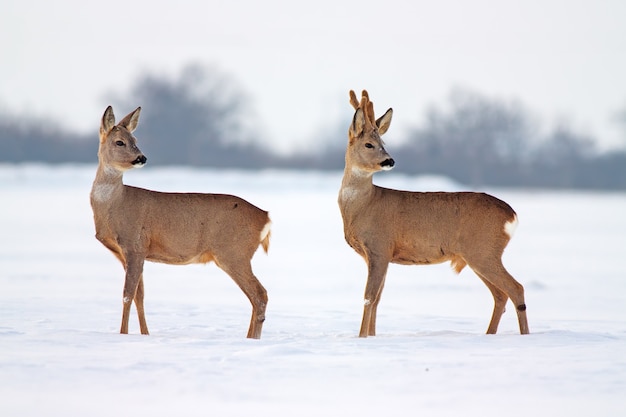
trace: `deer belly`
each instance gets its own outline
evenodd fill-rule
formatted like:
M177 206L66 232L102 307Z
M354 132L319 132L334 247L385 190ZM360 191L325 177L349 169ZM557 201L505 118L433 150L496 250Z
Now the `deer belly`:
M153 239L150 243L146 259L150 261L155 262L176 265L183 265L197 263L207 263L214 260L213 254L209 250L199 251L197 245L192 243L193 239L189 241L169 241Z
M157 253L153 253L148 255L147 260L153 262L175 265L185 265L199 263L203 264L208 263L214 260L213 254L206 252L192 257L184 255L180 255Z
M419 247L395 246L391 262L398 264L409 265L420 265L437 264L445 262L451 259L442 247Z

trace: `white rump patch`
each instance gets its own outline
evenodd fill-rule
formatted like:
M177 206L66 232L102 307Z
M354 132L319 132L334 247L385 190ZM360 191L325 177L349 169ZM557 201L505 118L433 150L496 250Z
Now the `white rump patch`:
M271 225L272 224L271 221L268 221L263 228L260 234L260 241L262 241L266 238L270 231Z
M97 201L106 201L110 199L116 187L115 185L111 184L99 184L94 186L92 192L93 198Z
M511 239L516 229L518 224L518 219L516 214L515 217L510 221L505 223L504 228L505 233L510 237Z

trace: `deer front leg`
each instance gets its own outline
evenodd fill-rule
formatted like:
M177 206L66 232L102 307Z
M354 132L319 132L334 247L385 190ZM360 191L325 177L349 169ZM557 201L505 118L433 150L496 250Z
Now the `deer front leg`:
M145 335L149 335L149 333L145 316L144 303L144 288L143 275L141 273L134 300L137 311L140 327L141 334Z
M381 256L370 255L368 258L368 275L364 298L364 308L363 317L359 334L359 337L375 336L376 332L376 317L378 304L381 296L389 261Z
M144 257L133 254L128 254L126 257L126 263L125 268L126 272L124 289L123 294L123 308L122 321L120 331L121 334L128 334L129 321L132 302L135 300L138 288L142 278ZM141 325L141 317L143 314L143 284L142 286L140 307L141 305L141 313L138 306L138 314L140 314L140 327ZM147 326L145 327L146 333L144 333L142 328L142 334L147 334ZM144 316L143 321L145 326L145 318Z

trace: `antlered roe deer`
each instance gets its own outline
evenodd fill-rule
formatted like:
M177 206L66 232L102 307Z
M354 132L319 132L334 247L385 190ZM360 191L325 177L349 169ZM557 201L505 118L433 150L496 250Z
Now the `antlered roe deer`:
M345 240L367 262L368 274L364 300L364 311L359 336L364 337L376 335L376 315L389 263L412 265L434 264L450 261L457 274L468 264L492 293L495 303L487 334L495 334L509 297L515 305L521 334L529 333L523 287L504 268L501 257L517 224L517 215L508 204L490 195L472 192L414 192L394 190L373 185L372 177L375 172L392 169L395 163L383 146L382 136L389 128L392 116L391 108L377 120L367 91L363 91L361 101L358 101L354 91L350 91L350 102L355 110L348 134L349 138L345 159L345 169L338 200L343 220Z
M136 129L141 108L137 108L116 124L113 111L110 105L102 116L98 155L99 163L90 196L93 212L97 239L115 255L123 265L126 274L123 295L123 313L120 333L127 335L131 305L134 300L138 315L141 334L149 334L144 311L143 265L145 260L176 265L214 262L232 278L249 299L252 305L252 315L247 337L260 339L268 298L265 289L252 272L251 260L259 245L267 252L270 238L270 220L267 212L236 196L219 194L181 193L165 193L124 185L122 178L125 171L143 166L147 160L137 146L136 139L132 133Z

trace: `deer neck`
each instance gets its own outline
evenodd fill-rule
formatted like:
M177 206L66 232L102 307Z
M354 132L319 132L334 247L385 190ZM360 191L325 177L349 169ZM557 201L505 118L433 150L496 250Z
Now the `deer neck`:
M339 195L339 201L342 208L357 207L368 203L375 191L374 186L372 181L373 173L346 166Z
M123 172L115 169L109 166L103 166L101 163L98 167L91 191L91 198L92 204L107 204L114 200L121 195L124 186L122 180L123 176Z

